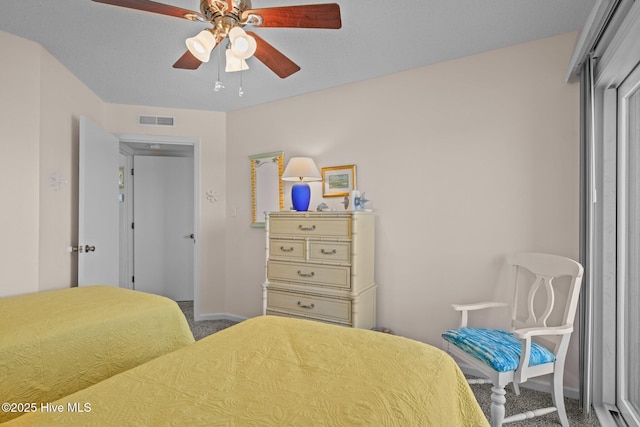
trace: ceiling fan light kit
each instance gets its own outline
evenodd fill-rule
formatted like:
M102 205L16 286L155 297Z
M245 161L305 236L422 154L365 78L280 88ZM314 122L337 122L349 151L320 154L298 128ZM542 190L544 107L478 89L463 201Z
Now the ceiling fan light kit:
M257 48L257 44L255 38L249 35L240 27L234 27L229 32L229 38L231 45L231 53L235 56L241 59L247 59L254 55Z
M211 52L218 42L215 35L209 30L203 30L196 36L186 39L186 45L190 53L200 61L205 62L209 61Z
M173 66L175 68L196 70L203 62L208 62L212 50L228 36L231 46L226 55L228 60L230 50L235 58L241 59L237 70L248 69L244 60L254 56L281 78L285 78L300 70L299 66L277 49L253 33L247 33L242 27L249 26L256 28L294 28L339 29L342 25L339 5L335 3L289 6L253 9L250 0L200 0L200 12L185 9L149 0L92 0L96 2L166 15L198 22L210 23L211 28L202 31L196 36L186 39L187 50Z

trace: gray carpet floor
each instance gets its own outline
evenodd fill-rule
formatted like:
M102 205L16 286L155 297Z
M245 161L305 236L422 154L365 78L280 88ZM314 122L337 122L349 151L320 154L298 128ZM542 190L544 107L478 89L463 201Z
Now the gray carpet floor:
M528 411L538 408L552 406L552 401L550 394L521 387L519 397L514 392L510 385L507 390L506 415ZM215 320L193 321L193 301L185 301L177 303L183 311L196 341L237 323L229 320ZM568 418L572 427L598 427L601 426L593 410L589 416L584 416L577 400L565 398L565 405ZM557 415L554 413L510 424L516 427L535 427L560 426ZM472 390L485 414L489 419L490 413L490 406L491 384L483 384L479 385L471 385Z
M177 303L185 315L190 328L196 340L199 340L207 336L238 323L230 320L214 320L194 321L193 301L179 301Z
M513 414L521 413L535 409L552 406L552 399L550 394L521 387L520 388L520 395L516 395L512 387L508 385L506 397L507 401L505 405L506 416ZM590 416L585 416L577 400L564 397L565 407L570 426L575 427L599 427L600 424L594 411L591 411ZM508 426L523 427L561 426L556 413L553 413L527 420L506 424ZM471 388L485 415L489 419L491 402L490 397L492 384L471 385Z

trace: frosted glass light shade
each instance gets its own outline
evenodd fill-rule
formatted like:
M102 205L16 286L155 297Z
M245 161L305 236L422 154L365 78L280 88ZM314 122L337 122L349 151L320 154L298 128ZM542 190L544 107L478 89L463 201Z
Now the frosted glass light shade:
M281 179L285 181L310 182L311 181L321 181L322 178L320 173L312 158L306 157L292 157L289 161L284 171Z
M210 53L217 43L215 36L208 30L203 30L196 36L186 39L186 45L190 53L195 57L202 62L208 62L210 58Z
M240 27L234 27L229 32L229 39L231 43L231 47L230 49L233 55L241 59L248 59L255 53L257 46L255 38L249 35Z
M226 61L225 72L234 72L243 70L247 70L249 68L245 60L237 57L231 52L231 49L227 49L225 53L226 57Z

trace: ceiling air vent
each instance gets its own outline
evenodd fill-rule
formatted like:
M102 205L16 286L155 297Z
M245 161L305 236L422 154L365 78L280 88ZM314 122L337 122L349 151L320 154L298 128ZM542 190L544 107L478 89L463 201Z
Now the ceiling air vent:
M167 117L144 115L138 115L138 124L142 126L166 126L173 127L175 124L175 117Z

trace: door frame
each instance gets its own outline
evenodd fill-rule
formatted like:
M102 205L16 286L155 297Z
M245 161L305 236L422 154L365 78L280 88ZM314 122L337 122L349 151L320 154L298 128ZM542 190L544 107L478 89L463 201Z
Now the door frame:
M196 138L168 136L133 134L120 134L116 133L115 136L119 139L119 143L142 143L166 145L187 145L193 147L193 169L194 175L193 180L194 202L193 210L194 216L194 233L195 237L194 244L193 286L194 292L194 320L200 318L200 307L199 300L200 296L201 282L200 278L201 256L200 233L201 229L200 222L200 200L199 196L200 192L200 140ZM129 257L129 262L131 262L131 253Z
M635 217L629 217L628 212L629 205L634 202L629 193L631 178L630 173L636 172L629 163L631 159L631 146L634 142L629 139L630 130L629 113L629 98L640 91L640 61L618 88L618 143L617 148L618 160L617 169L618 173L617 206L617 307L616 361L617 365L616 374L616 404L628 425L640 425L638 414L629 401L629 376L626 353L628 347L627 332L629 328L626 321L627 313L627 290L630 285L628 278L628 274L631 267L629 260L629 247L631 243L629 224L635 221Z

